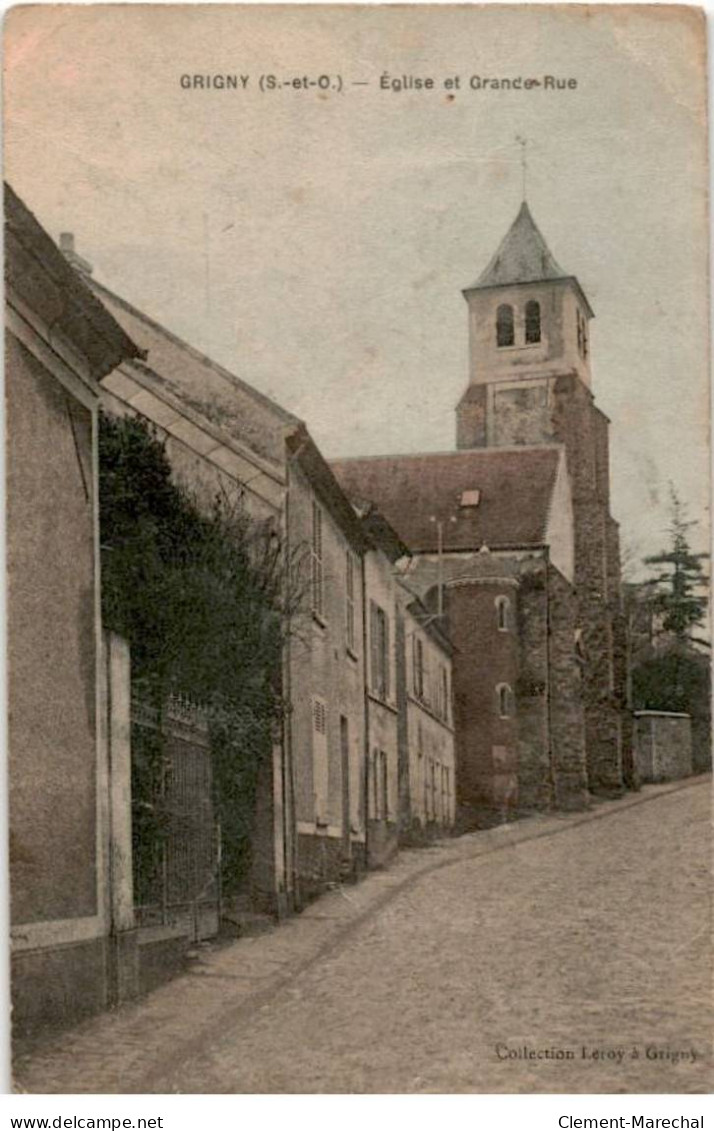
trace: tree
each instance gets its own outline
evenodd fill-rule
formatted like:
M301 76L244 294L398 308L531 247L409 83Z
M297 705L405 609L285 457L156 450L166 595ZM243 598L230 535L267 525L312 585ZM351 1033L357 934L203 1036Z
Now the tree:
M99 435L100 534L102 551L102 605L104 625L123 636L130 644L132 692L161 714L170 695L184 696L199 704L208 718L217 808L222 825L224 885L230 890L247 872L259 768L270 755L283 710L281 681L283 637L290 602L300 596L286 581L287 571L278 534L271 524L250 519L240 501L220 495L206 508L173 481L164 446L140 419L101 415ZM135 859L149 858L166 825L160 797L164 745L160 734L154 740L134 742L132 754Z
M631 700L634 709L685 713L691 715L693 764L696 772L711 767L710 727L711 719L709 658L702 649L710 644L695 632L704 620L708 605L706 593L707 579L702 563L710 555L691 551L689 532L697 523L687 519L685 509L675 489L671 487L671 513L668 549L645 559L645 564L659 568L645 583L631 584L626 590L626 600L631 668Z
M694 635L694 631L704 620L708 604L706 593L707 577L701 563L710 556L705 553L694 553L690 547L689 531L697 525L696 521L687 520L686 509L674 487L670 483L671 501L671 515L669 529L670 546L658 554L645 558L645 564L659 567L658 571L645 583L651 595L651 606L659 621L658 633L670 635L677 644L699 643L708 646L708 642Z

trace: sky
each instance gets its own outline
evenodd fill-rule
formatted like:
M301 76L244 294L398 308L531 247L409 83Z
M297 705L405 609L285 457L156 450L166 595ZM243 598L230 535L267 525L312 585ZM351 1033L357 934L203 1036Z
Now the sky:
M520 137L527 139L527 198L557 263L578 278L596 314L591 329L593 388L598 404L611 419L612 508L633 563L665 544L670 480L701 524L693 540L705 544L709 497L708 304L705 32L696 9L660 7L294 7L77 5L14 8L5 30L5 176L53 237L70 230L99 280L303 418L326 457L453 449L456 406L467 380L467 322L462 290L479 276L519 209L523 192ZM473 76L576 79L566 90L469 88ZM181 75L248 75L247 89L184 89ZM380 83L403 75L433 79L433 90L382 90ZM260 89L262 75L283 81L281 89ZM329 89L298 85L328 75Z

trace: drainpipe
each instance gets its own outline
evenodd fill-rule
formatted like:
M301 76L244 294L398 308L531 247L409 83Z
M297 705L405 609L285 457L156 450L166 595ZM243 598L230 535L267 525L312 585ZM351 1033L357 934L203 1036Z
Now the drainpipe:
M547 745L549 765L549 777L551 806L555 806L556 796L556 775L555 771L552 732L551 662L551 618L549 578L550 560L549 548L545 545L544 550L545 572L545 601L546 623L546 714L548 737Z
M364 769L364 810L365 854L365 869L368 865L369 834L368 830L369 812L369 787L370 783L369 762L370 741L369 728L369 685L368 648L368 615L366 581L366 555L363 551L361 558L361 565L363 624L363 683L364 707L364 748L365 752Z
M282 796L283 800L283 864L286 880L291 877L292 892L285 892L293 904L293 909L297 906L299 893L299 881L297 861L297 835L294 766L292 754L292 691L291 668L291 613L289 609L286 619L286 631L284 666L284 682L285 694L284 701L287 707L283 722ZM290 542L290 459L286 459L286 488L284 509L285 583L289 588L291 563ZM292 596L288 591L288 598Z
M443 613L443 522L431 516L429 521L436 524L437 532L437 614L441 624Z

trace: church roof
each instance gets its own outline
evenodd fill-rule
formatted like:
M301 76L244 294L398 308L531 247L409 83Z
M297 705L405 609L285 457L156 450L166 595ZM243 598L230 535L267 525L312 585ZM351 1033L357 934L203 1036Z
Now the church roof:
M554 446L483 449L451 452L350 459L331 461L331 468L344 491L358 504L373 503L414 553L437 551L437 521L442 522L444 551L478 550L485 544L491 549L544 544L551 503L562 449Z
M533 218L526 202L524 200L517 216L492 259L471 289L547 280L562 279L568 277L555 260Z

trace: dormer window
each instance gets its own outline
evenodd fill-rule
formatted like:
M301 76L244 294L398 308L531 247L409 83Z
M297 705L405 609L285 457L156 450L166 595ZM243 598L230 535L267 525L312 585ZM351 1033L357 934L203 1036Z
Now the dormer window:
M461 508L471 508L476 507L479 505L481 497L481 493L480 489L466 489L462 491L459 504Z
M525 312L525 338L526 344L535 344L541 342L541 314L540 305L536 300L531 300L526 303Z
M515 341L514 326L514 314L512 306L505 304L501 304L497 310L496 326L497 334L497 345L499 348L504 347L513 346Z

